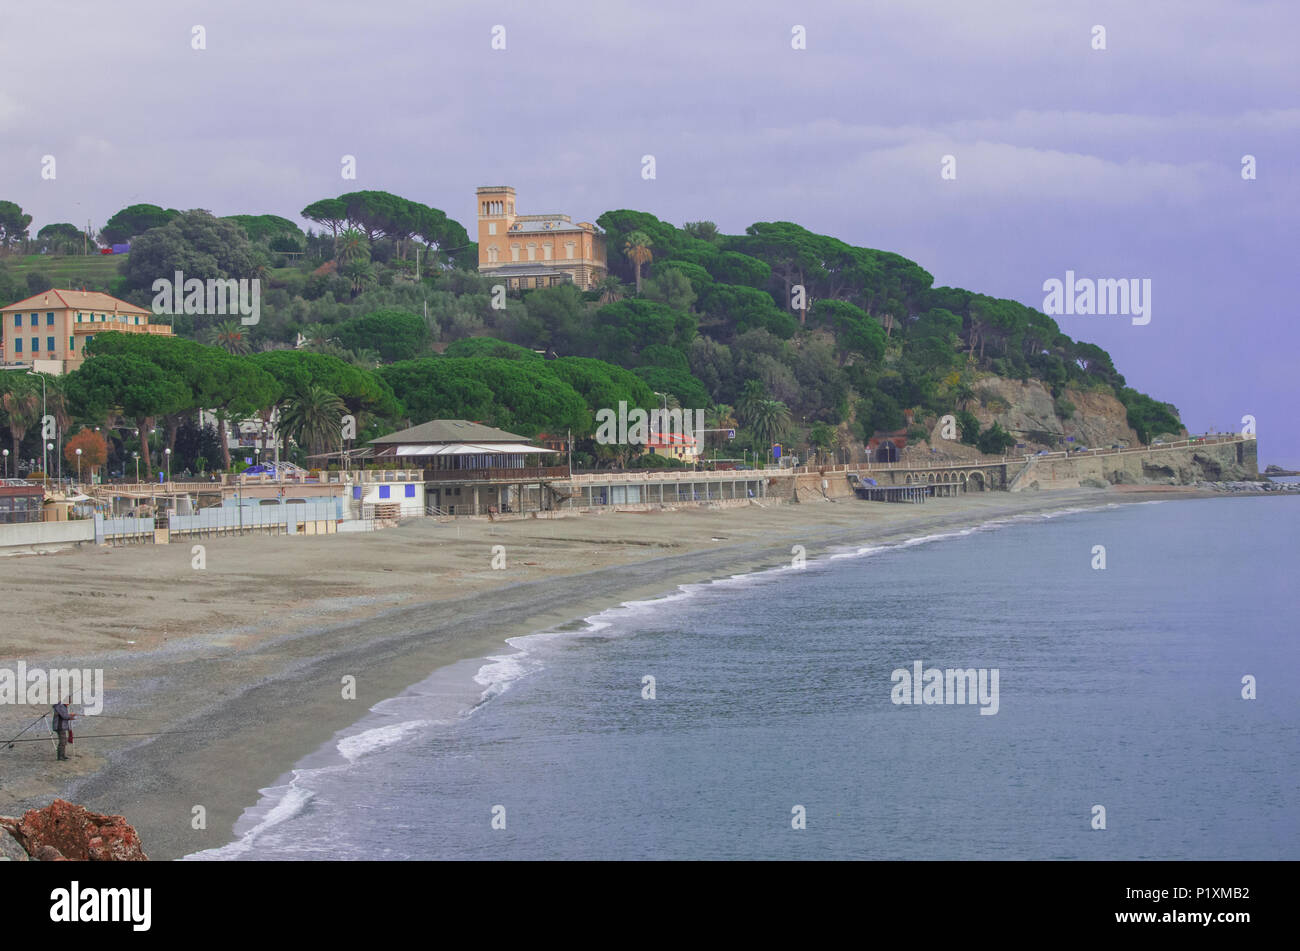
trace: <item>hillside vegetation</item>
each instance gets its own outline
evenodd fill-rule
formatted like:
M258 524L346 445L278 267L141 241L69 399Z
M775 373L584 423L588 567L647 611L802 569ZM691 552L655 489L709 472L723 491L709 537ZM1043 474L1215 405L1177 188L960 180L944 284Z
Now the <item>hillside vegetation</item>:
M988 453L1057 443L1084 393L1119 400L1131 431L1142 441L1182 430L1175 408L1131 389L1104 349L1066 337L1051 318L1030 307L960 288L938 287L920 265L892 252L857 247L789 222L756 222L739 235L723 235L707 220L675 226L642 211L612 210L596 219L607 235L610 276L591 292L564 285L494 299L492 278L476 273L477 251L464 228L441 211L383 192L357 192L313 203L301 212L321 230L304 232L277 215L214 216L137 204L110 218L111 236L132 241L127 257L63 255L76 242L65 226L43 228L37 237L8 238L9 250L36 252L0 260L0 302L9 303L52 284L102 290L148 307L154 282L181 269L187 278L260 278L261 318L250 327L231 317L180 314L171 319L181 340L114 340L112 333L96 336L86 367L64 380L71 425L162 418L174 443L200 408L217 408L224 420L282 411L299 452L338 449L337 415L356 415L359 440L435 416L472 418L527 435L573 431L580 463L628 462L626 452L592 443L595 410L626 400L632 406L676 405L710 409L710 425L741 430L724 452L765 454L774 441L824 451L859 445L875 431L900 431L912 417L914 439L928 438L941 417L954 415L961 440ZM1032 412L989 404L987 380L1040 382L1054 419L1045 419L1040 395ZM193 466L229 466L211 434L196 433L177 459ZM113 380L148 366L150 385ZM115 437L110 451L127 459L129 440ZM215 369L195 380L195 361ZM1007 431L1020 418L1034 430Z

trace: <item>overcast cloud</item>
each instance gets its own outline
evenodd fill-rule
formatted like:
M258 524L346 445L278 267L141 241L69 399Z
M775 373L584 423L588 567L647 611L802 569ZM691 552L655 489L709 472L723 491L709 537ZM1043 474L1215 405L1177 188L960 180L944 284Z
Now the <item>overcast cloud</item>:
M1065 332L1109 349L1130 384L1177 405L1192 430L1239 429L1243 414L1259 419L1261 461L1300 465L1294 364L1300 335L1293 318L1300 99L1295 54L1300 7L1287 2L798 2L446 2L379 0L358 4L272 0L76 2L4 3L0 9L0 198L16 201L34 217L32 231L57 220L98 226L132 202L291 217L311 201L360 188L386 189L441 208L472 229L476 185L514 184L522 213L557 211L587 221L614 207L643 209L675 223L704 218L733 233L759 220L791 220L850 242L906 254L946 283L1042 306L1044 281L1073 269L1079 276L1151 278L1152 321L1136 327L1126 318L1058 317ZM340 180L340 158L356 155L358 180ZM1240 164L1247 153L1258 161L1258 179L1244 182ZM940 180L941 157L956 156L957 180ZM57 157L57 180L39 177L45 154ZM806 27L807 50L791 50L791 28ZM506 26L506 50L489 48L495 24ZM657 179L640 177L644 154L656 156ZM1106 27L1107 50L1091 49L1091 29ZM206 28L206 50L190 48L195 24Z

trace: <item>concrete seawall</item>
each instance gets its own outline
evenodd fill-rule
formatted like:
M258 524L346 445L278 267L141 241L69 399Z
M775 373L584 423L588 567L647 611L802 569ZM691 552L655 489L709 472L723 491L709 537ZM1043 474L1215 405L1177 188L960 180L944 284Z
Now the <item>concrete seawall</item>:
M1118 485L1169 484L1187 485L1200 481L1258 480L1257 444L1254 439L1235 442L1199 445L1166 449L1155 447L1143 452L1102 455L1081 454L1067 458L1052 457L1034 461L1012 487L1012 491L1078 488L1103 483Z
M0 554L26 554L59 550L82 543L94 543L94 523L88 520L61 521L0 524Z

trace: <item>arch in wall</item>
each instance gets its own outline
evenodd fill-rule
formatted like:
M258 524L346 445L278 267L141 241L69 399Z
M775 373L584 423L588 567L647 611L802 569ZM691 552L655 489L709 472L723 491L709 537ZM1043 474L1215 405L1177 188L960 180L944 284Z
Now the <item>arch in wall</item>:
M978 471L972 471L969 476L968 481L968 486L971 491L987 491L988 487L987 480L984 474Z

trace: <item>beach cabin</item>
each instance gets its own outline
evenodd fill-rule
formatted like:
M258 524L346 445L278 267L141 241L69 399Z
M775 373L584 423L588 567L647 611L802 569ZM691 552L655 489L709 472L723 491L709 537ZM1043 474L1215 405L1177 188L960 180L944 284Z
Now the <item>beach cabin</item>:
M549 487L553 480L568 477L567 466L548 464L564 456L559 450L532 444L524 437L468 420L434 420L371 441L365 464L393 464L402 469L420 469L422 478L422 491L404 499L429 514L477 515L553 509L556 497ZM385 485L367 486L382 491Z

